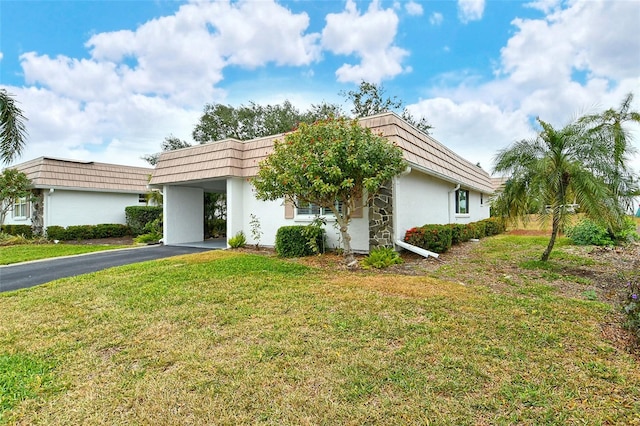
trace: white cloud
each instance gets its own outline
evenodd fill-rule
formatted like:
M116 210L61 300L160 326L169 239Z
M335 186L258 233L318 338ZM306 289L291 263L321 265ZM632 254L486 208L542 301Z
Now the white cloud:
M524 7L527 7L539 10L546 14L557 9L561 6L561 0L537 0L529 3L524 4Z
M425 116L434 128L432 132L433 136L455 152L464 153L463 157L474 164L479 162L485 170L491 171L496 150L495 141L505 142L505 146L517 140L533 135L528 124L528 117L520 111L510 111L495 105L488 104L481 101L455 102L450 99L437 97L421 101L408 107L411 113L418 117Z
M423 8L421 4L417 3L414 1L409 1L409 2L405 4L405 9L409 15L416 16L421 16L423 13Z
M211 2L200 2L183 5L175 14L146 22L134 31L126 30L96 34L86 42L92 58L79 60L62 56L52 58L29 51L21 56L26 81L31 84L38 84L75 99L112 101L127 93L166 97L177 104L197 106L214 97L216 84L223 80L223 69L229 65L253 68L272 63L279 65L308 65L320 57L319 34L303 34L309 25L309 18L306 13L296 14L272 1L241 1L233 3L227 1Z
M640 110L640 62L636 52L640 52L640 43L633 23L638 11L638 2L623 2L592 1L588 2L575 2L540 19L514 20L515 32L501 52L496 79L490 81L468 73L451 73L441 76L429 91L433 98L408 106L415 115L424 115L435 128L434 135L456 151L471 153L472 161L478 157L483 165L499 150L516 140L532 136L531 120L537 116L555 126L564 126L579 115L617 106L628 92L636 93L633 109ZM640 125L632 128L635 137L635 146L640 149ZM632 167L640 171L640 156L636 156L631 163ZM612 22L616 22L616 31L604 31Z
M467 23L473 21L481 20L484 12L485 0L458 0L458 12L459 18L463 23Z
M368 10L361 15L354 1L348 0L344 11L340 13L334 13L326 15L326 25L322 33L322 46L333 53L343 55L357 55L361 60L360 65L344 64L336 72L339 82L357 82L364 80L374 83L393 77L405 71L402 65L402 61L409 53L393 44L397 31L399 19L393 9L381 9L378 0L373 0L370 4Z
M442 24L443 20L444 19L442 14L438 12L434 12L430 15L429 20L430 24L437 26Z

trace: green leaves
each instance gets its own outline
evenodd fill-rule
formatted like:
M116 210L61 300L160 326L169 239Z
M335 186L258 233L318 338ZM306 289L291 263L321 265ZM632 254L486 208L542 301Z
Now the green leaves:
M373 134L370 129L361 127L356 120L348 120L344 118L332 118L309 125L302 122L296 131L287 134L284 141L275 142L273 153L261 163L259 173L253 181L258 199L267 200L275 200L283 197L316 204L325 208L331 208L337 200L348 208L335 218L341 226L346 226L350 219L350 213L356 208L354 201L361 197L364 189L371 197L379 189L381 185L401 172L406 168L401 149L382 137Z

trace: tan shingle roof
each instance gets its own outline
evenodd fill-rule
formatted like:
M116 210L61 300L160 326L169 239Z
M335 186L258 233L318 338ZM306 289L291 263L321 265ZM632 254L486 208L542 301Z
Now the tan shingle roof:
M41 157L12 167L25 173L32 182L35 188L65 188L69 189L101 191L135 193L147 193L148 177L154 169L148 168L127 166L103 163L56 159L47 157Z
M273 149L273 141L284 138L284 134L244 141L230 139L162 153L152 177L151 184L156 185L202 181L206 179L230 177L252 177L256 175L260 161L268 156ZM393 113L389 112L361 119L361 124L386 137L403 149L405 158L411 166L425 173L487 193L493 192L490 176L486 171L464 159L432 138L421 132Z

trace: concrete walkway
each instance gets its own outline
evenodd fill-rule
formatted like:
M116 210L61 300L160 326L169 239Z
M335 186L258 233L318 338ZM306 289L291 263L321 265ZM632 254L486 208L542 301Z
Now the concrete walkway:
M181 255L209 251L213 247L170 246L153 245L127 249L111 250L80 255L48 259L9 265L0 266L0 293L34 286L62 278L94 272L112 267Z

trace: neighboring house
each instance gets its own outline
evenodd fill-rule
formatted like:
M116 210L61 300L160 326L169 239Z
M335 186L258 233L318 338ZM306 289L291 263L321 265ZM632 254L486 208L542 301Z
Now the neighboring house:
M426 224L466 223L489 217L489 197L493 192L492 182L488 173L455 153L409 124L393 113L384 113L359 120L362 124L401 147L409 167L406 172L395 178L377 194L372 202L355 212L349 228L353 250L364 253L379 245L392 245L394 241L403 238L407 229ZM295 206L282 200L270 202L255 199L251 178L256 175L260 163L272 150L274 140L285 138L283 134L246 141L229 139L162 153L152 176L151 186L162 189L164 197L164 244L203 242L203 201L205 192L225 193L227 201L227 236L230 237L243 230L249 243L253 243L250 230L251 215L256 215L263 233L260 243L269 246L275 245L276 230L283 225L308 224L320 210L315 206ZM332 225L331 214L325 214L328 223L326 229L330 246L339 246L339 233Z
M14 224L33 225L37 228L51 226L92 225L105 223L114 224L125 224L125 207L135 205L145 205L145 195L148 191L148 179L154 169L110 164L41 157L12 167L26 174L33 184L33 200L22 199L16 202L13 209L6 217L5 224Z

